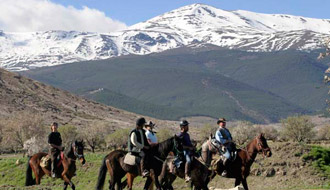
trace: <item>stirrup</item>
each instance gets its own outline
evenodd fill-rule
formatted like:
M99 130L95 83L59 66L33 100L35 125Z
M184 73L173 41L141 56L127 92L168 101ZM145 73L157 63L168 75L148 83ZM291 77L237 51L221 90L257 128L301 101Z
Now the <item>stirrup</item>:
M185 179L186 184L187 183L191 181L191 177L190 176L186 176Z
M142 176L143 178L148 177L150 176L150 172L147 170L145 170L142 172Z

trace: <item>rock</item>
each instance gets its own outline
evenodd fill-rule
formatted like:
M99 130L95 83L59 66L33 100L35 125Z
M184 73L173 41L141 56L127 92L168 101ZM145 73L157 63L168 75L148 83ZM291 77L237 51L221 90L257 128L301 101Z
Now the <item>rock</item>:
M274 168L270 168L265 171L265 176L267 177L271 177L275 175L276 173L275 169Z
M216 190L244 190L244 188L240 186L237 186L237 187L229 189L213 189Z
M15 163L17 166L21 164L22 163L19 158Z

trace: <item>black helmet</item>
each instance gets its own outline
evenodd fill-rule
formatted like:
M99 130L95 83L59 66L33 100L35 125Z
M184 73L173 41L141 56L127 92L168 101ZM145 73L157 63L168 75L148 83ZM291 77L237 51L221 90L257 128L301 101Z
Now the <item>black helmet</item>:
M141 117L143 118L139 118L136 122L136 125L139 126L143 126L146 122L145 118Z
M187 120L183 120L180 122L180 126L185 126L189 125L188 121Z

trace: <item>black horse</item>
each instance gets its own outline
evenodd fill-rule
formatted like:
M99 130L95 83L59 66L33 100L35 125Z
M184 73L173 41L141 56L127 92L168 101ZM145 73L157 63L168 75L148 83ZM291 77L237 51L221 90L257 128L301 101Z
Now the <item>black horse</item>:
M107 155L104 159L100 168L96 189L99 190L103 189L104 184L106 175L106 171L108 171L110 175L109 188L110 190L114 190L116 185L117 190L123 189L127 184L129 190L132 190L133 182L134 178L140 175L139 166L135 165L135 166L128 165L124 163L124 159L127 152L122 150L115 150ZM182 152L182 139L176 136L168 139L151 148L149 151L148 165L150 169L151 177L148 177L144 189L148 189L153 179L158 190L162 189L157 177L161 174L163 163L166 159L169 153L172 152L175 154L178 154ZM124 182L120 181L126 174L127 178Z

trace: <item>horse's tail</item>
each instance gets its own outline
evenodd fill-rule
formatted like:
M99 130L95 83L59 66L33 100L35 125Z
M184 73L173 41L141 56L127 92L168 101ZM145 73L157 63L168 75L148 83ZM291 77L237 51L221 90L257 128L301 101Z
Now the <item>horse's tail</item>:
M32 168L30 164L30 160L31 158L30 156L27 163L26 176L25 186L30 186L35 184L35 182L32 175Z
M103 188L106 176L107 168L106 163L107 155L103 160L102 165L99 170L98 180L97 183L96 190L102 190Z

